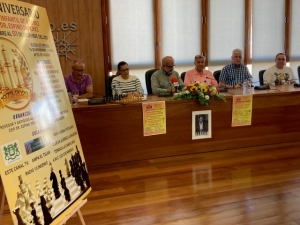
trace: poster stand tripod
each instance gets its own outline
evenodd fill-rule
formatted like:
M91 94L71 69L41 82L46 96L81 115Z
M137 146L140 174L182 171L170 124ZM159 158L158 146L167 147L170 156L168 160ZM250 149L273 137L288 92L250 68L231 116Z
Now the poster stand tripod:
M81 224L82 225L86 225L86 224L83 217L81 212L80 209L87 201L87 199L83 199L78 205L77 207L76 207L68 214L66 216L58 225L62 225L66 224L68 219L74 215L76 212L76 215L78 219ZM5 193L1 178L0 176L0 221L1 223L4 209Z
M76 207L68 214L66 216L60 224L59 222L59 225L63 225L66 224L67 220L71 217L76 213L76 215L78 219L81 224L82 225L86 225L85 221L84 220L81 212L80 209L87 201L87 199L83 199L77 207Z

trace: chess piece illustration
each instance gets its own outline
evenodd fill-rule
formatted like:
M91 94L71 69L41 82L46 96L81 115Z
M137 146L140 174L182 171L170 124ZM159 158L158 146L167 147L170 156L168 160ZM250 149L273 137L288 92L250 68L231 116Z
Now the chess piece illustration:
M65 178L62 176L62 173L60 169L59 172L61 180L61 184L62 188L64 186L66 186Z
M31 199L30 200L30 195L28 191L26 183L25 184L22 180L21 174L19 177L19 183L20 181L19 187L21 191L21 193L18 193L18 195L19 199L23 201L25 205L24 206L26 210L30 212L31 210L30 201L34 201Z
M42 192L41 191L40 196L41 207L43 215L44 225L50 225L50 224L53 220L53 219L50 213L50 209L47 207L45 198L44 197L44 193Z
M53 170L51 163L50 164L51 168L50 179L52 182L52 186L56 200L57 199L61 196L59 189L57 178Z
M88 189L90 186L89 176L85 165L85 162L83 162L82 167L82 176L83 180L85 183Z
M25 219L23 219L21 215L21 210L19 205L13 212L16 216L18 221L18 225L26 225L28 224Z
M64 191L65 200L69 202L71 201L71 197L70 192L66 185L65 183L63 187Z
M70 177L71 175L69 165L67 160L65 157L65 164L67 177Z
M51 209L53 204L51 203L53 202L52 199L53 201L52 196L52 189L50 189L46 184L43 188L42 194L43 192L44 194L43 193L44 197L44 198L46 202L47 208Z
M34 206L34 202L31 202L30 204L32 208L31 212L32 218L33 216L33 221L35 225L43 225L40 223L40 219L37 215L36 210Z

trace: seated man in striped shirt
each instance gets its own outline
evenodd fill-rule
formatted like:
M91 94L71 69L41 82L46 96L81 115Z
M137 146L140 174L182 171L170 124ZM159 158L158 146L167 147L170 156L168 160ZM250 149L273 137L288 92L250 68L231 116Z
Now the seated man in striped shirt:
M251 80L252 77L248 69L245 65L241 63L242 61L242 55L243 53L241 49L234 49L231 56L232 62L224 67L221 71L220 78L219 76L219 81L220 87L224 87L229 89L240 88L241 88L243 83L245 79Z
M118 63L118 70L116 74L120 74L120 76L116 76L112 81L111 88L115 87L121 89L122 91L122 93L131 93L135 96L142 96L144 92L140 82L139 78L133 75L129 75L129 68L127 63L123 61L122 61Z

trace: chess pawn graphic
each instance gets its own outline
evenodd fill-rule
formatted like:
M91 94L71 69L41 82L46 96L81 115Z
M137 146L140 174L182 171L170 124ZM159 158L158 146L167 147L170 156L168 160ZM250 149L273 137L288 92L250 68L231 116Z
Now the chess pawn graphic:
M65 157L65 161L64 165L65 163L67 177L71 177L69 176L71 175L69 165L67 160Z
M44 180L44 184L43 191L40 192L43 194L43 197L45 200L46 205L48 209L51 209L52 207L52 190L47 186L47 182L46 177Z
M43 215L44 225L50 225L50 224L53 220L53 219L50 213L50 209L47 206L47 205L46 201L44 197L44 193L42 192L41 191L40 196L41 207Z
M32 208L31 212L32 218L33 216L33 221L35 225L42 225L40 221L40 219L37 215L36 208L35 210L34 202L31 202L30 204Z
M69 189L67 187L65 179L62 175L62 173L60 169L59 171L61 179L61 186L64 190L64 194L65 198L66 201L70 202L71 198Z
M38 195L39 198L39 194L41 190L40 185L38 180L36 180L35 188L36 192ZM39 204L40 203L40 199L38 198L36 203Z

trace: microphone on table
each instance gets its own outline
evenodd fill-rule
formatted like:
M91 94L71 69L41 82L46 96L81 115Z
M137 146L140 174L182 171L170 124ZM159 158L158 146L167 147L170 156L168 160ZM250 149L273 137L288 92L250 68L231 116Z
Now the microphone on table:
M226 88L226 84L225 87L221 87L219 86L220 92L228 92L228 89ZM208 79L216 81L218 83L217 80L213 79L214 78L206 77ZM219 85L219 84L218 84Z
M270 89L269 82L268 82L265 80L263 80L264 85L255 86L254 89L257 90L266 90ZM265 84L266 83L268 84Z
M107 100L105 96L103 94L99 93L98 93L92 92L94 93L89 93L93 95L93 98L88 100L88 105L95 105L106 104ZM99 95L103 98L97 98L96 95Z
M295 82L293 86L296 87L300 87L300 84ZM295 81L300 79L293 79L289 81Z
M179 84L178 80L174 75L171 79L172 86L175 88L175 93L177 93L177 88L178 90ZM171 91L172 93L172 88Z

